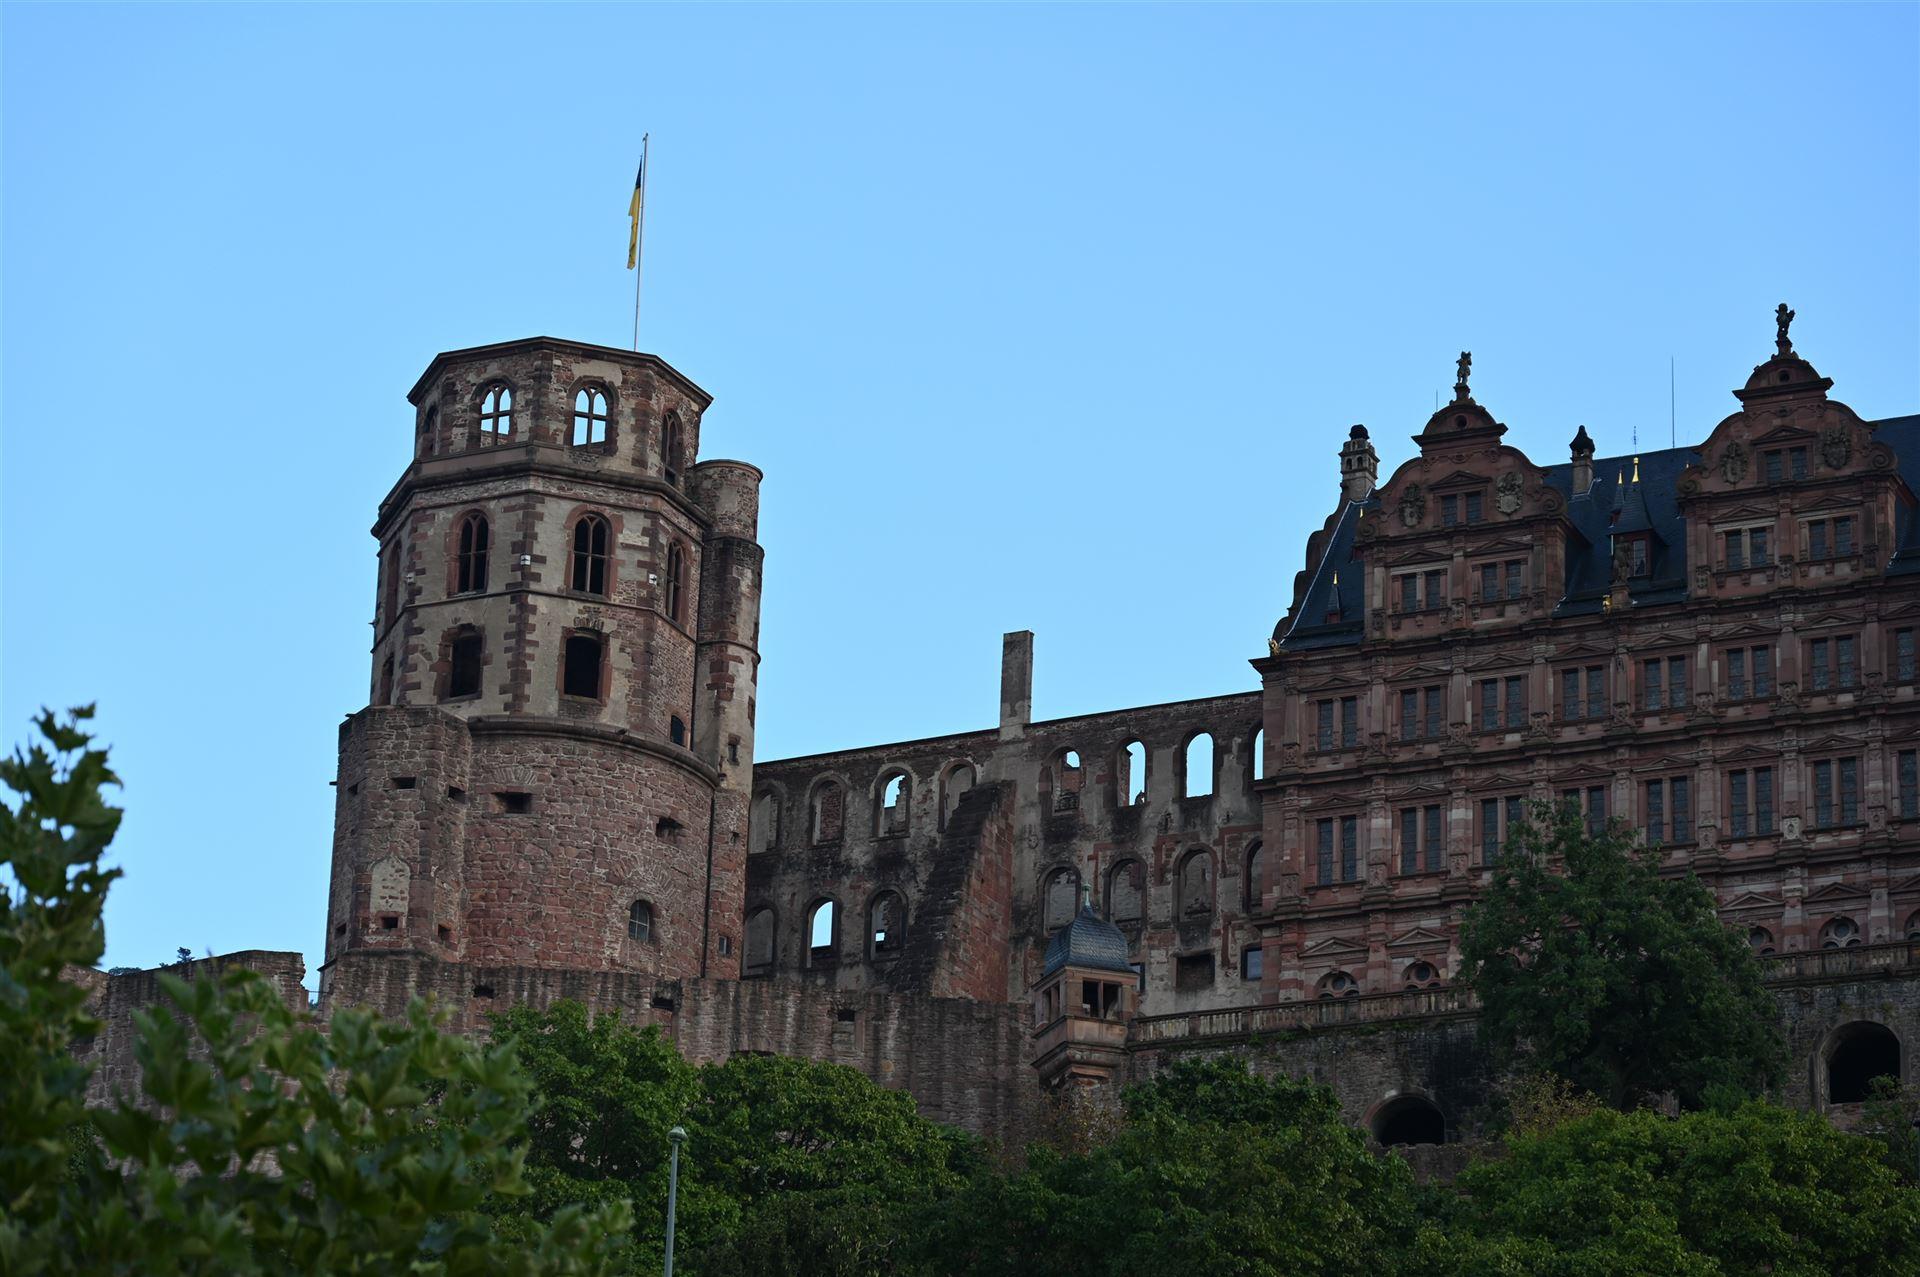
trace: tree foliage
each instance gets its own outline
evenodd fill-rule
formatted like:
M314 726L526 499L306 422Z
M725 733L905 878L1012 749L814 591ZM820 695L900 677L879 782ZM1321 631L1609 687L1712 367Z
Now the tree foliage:
M0 922L0 1062L8 1071L0 1093L0 1169L6 1195L0 1219L0 1267L10 1272L547 1274L608 1272L628 1219L623 1205L566 1209L510 1247L500 1247L481 1206L488 1197L518 1195L531 1088L506 1046L487 1048L443 1032L422 1005L398 1022L350 1011L335 1015L324 1033L306 1012L288 1007L263 978L240 969L196 980L159 976L168 1004L136 1016L143 1092L87 1115L82 1110L88 1069L71 1054L77 1041L98 1028L84 1015L84 990L62 972L99 960L103 895L116 874L98 866L120 817L102 796L114 776L79 725L89 714L79 710L67 722L39 721L46 742L0 766L0 778L14 794L0 819L0 846L15 884Z
M1696 1108L1718 1087L1750 1094L1779 1081L1785 1068L1776 1007L1745 939L1719 920L1712 893L1694 877L1663 877L1658 850L1639 846L1635 835L1617 825L1591 835L1575 810L1536 805L1533 819L1514 832L1484 897L1466 911L1461 944L1465 977L1480 997L1479 1033L1496 1062L1552 1072L1622 1108L1667 1093Z

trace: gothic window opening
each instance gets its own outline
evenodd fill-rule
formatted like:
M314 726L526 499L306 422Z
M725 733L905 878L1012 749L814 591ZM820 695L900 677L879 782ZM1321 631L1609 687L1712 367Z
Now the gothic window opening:
M1042 790L1050 794L1050 800L1044 805L1056 813L1079 810L1085 775L1079 753L1075 749L1067 748L1056 752L1041 774Z
M1213 881L1211 855L1202 849L1189 853L1181 863L1176 875L1176 899L1177 917L1182 920L1209 915L1214 911Z
M815 903L807 914L808 954L808 967L830 964L835 957L837 946L838 904L829 897Z
M1264 727L1256 728L1249 742L1247 779L1249 788L1265 776Z
M587 514L578 519L573 527L570 581L571 589L576 593L605 596L608 591L610 529L606 519L594 514Z
M489 525L484 515L472 512L462 520L459 529L457 547L457 571L456 592L460 594L483 593L487 588L489 538Z
M1080 880L1077 870L1067 866L1060 866L1049 872L1043 885L1043 929L1050 934L1071 923L1078 909Z
M597 387L582 387L575 394L571 442L575 447L604 444L607 440L609 419L607 398L604 393Z
M875 836L880 837L900 836L908 833L910 812L909 805L910 792L907 774L903 771L894 771L883 776L880 782L878 800L875 806Z
M380 705L392 705L394 695L395 665L394 658L390 653L381 664L376 703Z
M598 700L601 696L604 645L601 636L591 633L577 633L566 636L563 651L563 668L562 691L565 696Z
M635 899L630 906L627 927L627 934L630 939L643 943L650 942L653 937L654 918L652 906L645 900Z
M779 848L781 844L781 823L782 805L780 793L770 790L762 793L754 802L752 813L752 828L751 849L757 853Z
M667 482L677 486L680 482L683 463L682 451L683 447L681 422L676 413L669 411L663 421L661 443L663 473Z
M666 569L666 611L668 618L676 624L685 624L683 601L685 588L685 568L684 553L679 544L675 543L668 547Z
M483 445L507 443L513 434L513 395L511 389L502 382L489 386L483 395L479 420L480 440Z
M1242 903L1244 909L1250 913L1258 912L1263 902L1264 886L1264 867L1263 846L1260 841L1255 841L1246 855Z
M771 908L761 907L749 913L746 922L744 964L746 975L760 975L772 970L775 954L775 917Z
M840 842L844 832L845 790L837 781L827 780L819 784L813 791L810 806L810 817L812 841L815 846Z
M1214 742L1210 733L1200 732L1187 741L1184 753L1184 795L1189 798L1210 796L1215 790L1215 759Z
M1141 863L1136 860L1124 860L1114 865L1109 874L1107 899L1109 919L1118 925L1135 924L1141 921L1143 915L1144 875Z
M423 417L418 444L418 455L422 457L431 456L436 446L439 418L438 407L434 406L427 409Z
M883 960L899 956L903 948L905 912L904 900L896 893L884 892L874 898L869 908L868 921L868 955L870 960Z
M478 632L469 630L456 634L450 642L446 700L477 696L481 692L482 670L482 637Z
M943 773L941 780L940 805L940 827L943 832L958 806L961 798L974 785L975 771L969 763L955 763Z

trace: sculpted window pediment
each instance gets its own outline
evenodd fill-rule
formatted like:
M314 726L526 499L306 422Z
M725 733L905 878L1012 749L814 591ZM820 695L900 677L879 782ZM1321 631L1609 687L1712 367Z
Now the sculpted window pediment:
M1850 902L1858 901L1868 898L1870 893L1868 888L1856 884L1844 882L1831 882L1807 893L1804 898L1804 903L1810 905L1827 905L1843 901Z
M1734 639L1757 638L1771 639L1778 636L1778 629L1753 622L1744 622L1735 625L1713 629L1710 633L1710 638L1717 642Z
M1635 773L1654 772L1681 772L1690 771L1697 765L1693 759L1671 754L1636 762L1633 766Z
M1468 672L1498 671L1517 674L1521 673L1531 665L1530 654L1522 652L1494 652L1468 660L1463 667Z
M1523 789L1531 785L1530 777L1501 774L1473 777L1471 784L1472 789L1479 792L1488 792L1496 790Z
M1912 616L1920 613L1920 599L1912 599L1900 603L1891 604L1883 608L1881 615L1887 619Z
M1417 926L1403 934L1388 941L1388 949L1427 948L1445 949L1448 944L1448 938L1440 933L1423 926Z
M1410 785L1385 791L1388 802L1400 802L1433 798L1446 798L1451 791L1444 784L1429 783Z
M1387 557L1384 561L1389 571L1412 570L1446 570L1451 565L1448 558L1437 555L1435 550L1424 548L1412 548L1401 551L1396 555Z
M1777 507L1750 503L1745 503L1740 505L1724 507L1715 510L1708 516L1713 527L1773 519L1777 512Z
M1763 911L1776 911L1783 908L1783 903L1779 898L1759 892L1747 891L1738 894L1717 906L1721 912Z
M1300 953L1303 959L1342 959L1368 955L1368 950L1366 944L1344 937L1331 937L1305 946Z
M1497 554L1510 554L1531 553L1533 542L1507 537L1501 537L1493 540L1476 542L1472 547L1470 552L1477 557L1491 556Z
M1824 737L1803 742L1800 749L1803 754L1845 752L1862 750L1865 746L1865 742L1857 737L1848 737L1836 734L1831 734Z
M1310 682L1302 681L1298 686L1299 693L1304 696L1322 695L1331 692L1349 692L1366 689L1367 684L1365 680L1349 676L1327 675Z
M1632 641L1633 650L1637 653L1648 654L1657 649L1661 650L1678 647L1693 647L1696 641L1695 634L1688 633L1658 633L1636 636Z
M1755 436L1752 441L1755 447L1766 447L1805 443L1816 438L1814 430L1791 424L1783 424Z
M1716 761L1722 765L1750 762L1765 763L1779 763L1781 758L1779 751L1750 746L1742 746L1716 755Z
M1402 682L1450 678L1452 671L1451 666L1428 663L1419 663L1393 672L1388 675L1388 681L1396 683Z
M1795 513L1802 516L1831 511L1846 513L1857 512L1862 504L1860 496L1857 491L1850 494L1828 493L1807 504L1796 504Z
M1479 474L1463 470L1456 470L1445 477L1432 481L1429 486L1430 490L1437 493L1441 492L1483 488L1492 481L1492 476Z
M1551 784L1557 788L1562 786L1571 787L1576 783L1597 780L1611 780L1615 774L1612 770L1602 767L1587 765L1556 773L1551 778Z
M1915 874L1890 888L1890 894L1900 898L1912 893L1920 893L1920 874Z
M1817 627L1834 627L1851 629L1859 626L1863 620L1858 614L1852 615L1836 612L1817 615L1805 621L1798 627L1802 633Z
M1550 658L1556 662L1600 658L1610 659L1614 654L1612 648L1586 643L1574 643L1558 649Z

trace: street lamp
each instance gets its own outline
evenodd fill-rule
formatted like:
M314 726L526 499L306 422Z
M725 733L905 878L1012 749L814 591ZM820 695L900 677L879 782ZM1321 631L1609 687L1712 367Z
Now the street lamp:
M666 1223L664 1277L672 1277L674 1266L675 1230L676 1220L678 1167L681 1146L687 1138L687 1133L683 1127L676 1125L667 1133L671 1145L669 1195Z

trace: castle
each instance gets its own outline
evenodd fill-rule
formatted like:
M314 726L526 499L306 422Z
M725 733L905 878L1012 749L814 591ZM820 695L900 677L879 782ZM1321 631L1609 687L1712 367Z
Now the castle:
M1486 1093L1469 994L1455 986L1458 923L1527 799L1573 802L1596 824L1619 817L1703 879L1767 963L1798 1065L1786 1098L1812 1107L1856 1102L1877 1074L1914 1079L1920 1005L1920 415L1864 422L1793 347L1783 305L1773 352L1734 393L1739 406L1694 446L1603 459L1582 427L1563 462L1543 466L1502 441L1507 428L1473 397L1466 354L1454 390L1385 481L1368 430L1352 427L1288 607L1243 693L1036 723L1031 715L1032 634L1005 636L998 723L975 732L762 763L753 752L762 550L755 537L761 472L743 461L699 458L705 392L656 356L541 337L438 355L413 387L415 458L380 505L369 705L343 722L321 1003L399 1010L411 994L433 993L468 1030L501 1005L569 997L668 1030L694 1059L763 1050L843 1061L914 1094L929 1116L1014 1139L1049 1088L1127 1081L1183 1050L1243 1050L1332 1084L1350 1116L1388 1145L1453 1139Z

